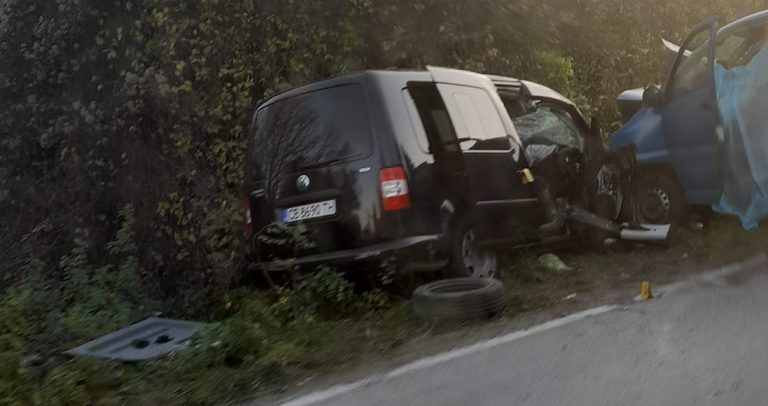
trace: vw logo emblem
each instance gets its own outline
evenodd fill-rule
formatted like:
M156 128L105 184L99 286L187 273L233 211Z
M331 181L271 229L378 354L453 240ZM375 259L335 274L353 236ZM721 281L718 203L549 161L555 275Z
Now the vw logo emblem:
M310 184L310 178L306 175L301 175L297 178L296 183L297 190L303 192L307 190L309 188Z

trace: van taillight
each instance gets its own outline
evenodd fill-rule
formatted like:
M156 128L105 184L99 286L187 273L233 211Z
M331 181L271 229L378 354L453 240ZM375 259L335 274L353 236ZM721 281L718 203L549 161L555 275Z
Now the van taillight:
M410 202L407 182L402 167L382 168L379 175L381 188L383 209L386 211L405 209L409 207Z
M242 203L244 214L245 229L247 236L253 236L253 227L251 211L250 202L249 198L245 198Z

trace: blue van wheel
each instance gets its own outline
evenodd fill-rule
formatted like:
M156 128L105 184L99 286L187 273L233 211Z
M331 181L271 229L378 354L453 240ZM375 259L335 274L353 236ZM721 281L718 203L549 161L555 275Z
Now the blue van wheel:
M672 224L681 223L685 218L687 206L682 188L674 177L662 171L640 172L637 180L634 197L637 209L638 220L642 223L653 224Z

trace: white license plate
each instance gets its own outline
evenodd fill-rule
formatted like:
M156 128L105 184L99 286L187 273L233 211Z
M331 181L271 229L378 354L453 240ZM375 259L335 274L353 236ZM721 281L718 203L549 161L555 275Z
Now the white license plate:
M282 223L289 223L304 220L322 217L332 216L336 214L336 200L328 200L309 204L282 209L279 212L279 217Z

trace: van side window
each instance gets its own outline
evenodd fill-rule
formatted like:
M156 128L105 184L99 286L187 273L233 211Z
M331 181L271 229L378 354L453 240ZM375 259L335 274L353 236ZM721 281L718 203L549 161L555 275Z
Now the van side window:
M481 151L507 151L511 150L511 144L498 110L491 97L484 89L464 86L442 84L438 85L447 99L447 105L457 129L458 138L473 138L479 140L461 143L462 150Z
M409 83L408 88L408 92L414 103L420 120L429 143L429 148L430 152L459 152L459 146L454 142L457 138L455 129L442 98L435 83Z

